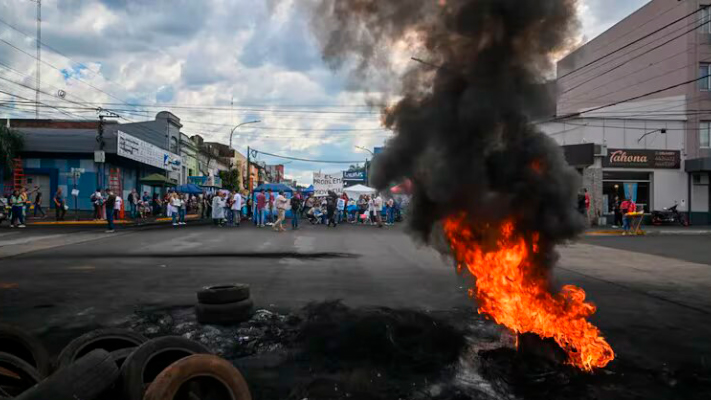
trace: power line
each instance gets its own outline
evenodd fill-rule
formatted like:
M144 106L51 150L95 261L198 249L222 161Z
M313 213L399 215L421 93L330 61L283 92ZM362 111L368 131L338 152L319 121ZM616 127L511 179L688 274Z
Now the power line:
M642 56L662 47L687 34L691 32L695 31L702 26L709 22L703 22L699 25L695 26L679 35L676 36L633 57L609 69L598 75L588 79L572 87L565 90L561 95L565 94L582 86L583 85L601 77L617 69ZM617 61L627 55L626 54L609 62ZM560 79L570 74L567 74L558 79ZM603 64L597 67L601 67L607 64ZM648 45L652 43L646 44Z
M311 162L318 163L341 164L348 164L359 163L364 160L352 161L343 161L321 160L317 160L300 158L284 156L269 153L254 149L250 149L256 153L274 157L292 160L297 161Z
M596 63L604 59L625 49L630 47L639 42L655 34L660 32L669 27L687 18L700 12L704 8L700 8L663 26L654 31L639 38L617 49L598 58L591 61L586 64L567 73L557 78L560 79L564 78L572 74Z

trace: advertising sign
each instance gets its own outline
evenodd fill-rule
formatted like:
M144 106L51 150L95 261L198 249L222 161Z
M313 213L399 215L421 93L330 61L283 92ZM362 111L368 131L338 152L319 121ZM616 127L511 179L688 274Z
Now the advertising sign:
M672 150L657 150L635 149L608 149L607 157L603 157L602 163L603 167L614 168L639 168L662 169L679 169L681 165L680 151Z
M343 180L342 176L337 175L333 175L323 174L318 172L314 172L313 176L314 196L327 196L329 191L334 192L340 196L343 191Z
M344 171L343 174L343 180L346 181L356 181L365 182L366 178L365 171L363 170L359 170L361 171L355 170L357 171Z
M179 171L182 163L180 156L165 150L159 147L118 130L117 155L127 158L149 165L169 171Z

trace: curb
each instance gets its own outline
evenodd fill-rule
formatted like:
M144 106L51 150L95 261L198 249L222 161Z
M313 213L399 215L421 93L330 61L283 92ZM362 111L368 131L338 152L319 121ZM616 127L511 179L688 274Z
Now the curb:
M642 230L642 233L638 235L628 235L631 236L676 236L674 235L683 236L698 236L709 235L711 234L711 230L698 230L691 229L687 230ZM598 236L624 236L623 231L615 230L603 230L599 231L592 231L586 232L582 235L591 237Z
M85 220L83 221L39 221L26 223L27 226L102 226L104 227L108 224L106 220L94 221ZM115 220L114 225L131 226L142 226L164 224L169 224L172 222L172 218L167 217L154 220L142 222L141 221L121 220ZM187 221L201 221L198 215L189 215L185 217Z

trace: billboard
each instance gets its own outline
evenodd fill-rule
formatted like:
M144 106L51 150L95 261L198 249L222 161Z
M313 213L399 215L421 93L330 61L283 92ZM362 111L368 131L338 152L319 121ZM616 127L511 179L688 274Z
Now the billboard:
M343 180L346 181L354 181L365 182L366 180L366 175L364 170L358 170L354 171L344 171L343 174Z
M635 149L608 149L607 156L602 158L602 166L608 168L639 168L662 169L679 169L681 165L681 156L680 151L674 150L657 150Z
M147 142L125 133L119 130L117 137L117 155L123 157L151 166L170 171L179 171L182 164L182 160L180 156L163 149Z
M343 180L342 176L338 175L333 175L323 174L319 172L314 172L313 176L314 196L327 196L329 191L334 192L340 196L343 192Z

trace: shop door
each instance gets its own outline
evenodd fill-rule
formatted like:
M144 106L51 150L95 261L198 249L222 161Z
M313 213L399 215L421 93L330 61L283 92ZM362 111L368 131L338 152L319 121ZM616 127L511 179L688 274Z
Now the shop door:
M50 191L50 179L49 175L27 175L26 178L27 183L26 186L29 192L33 190L35 186L39 186L42 193L42 199L41 204L44 209L49 208L50 200L53 194ZM35 194L30 194L30 199L34 204Z

